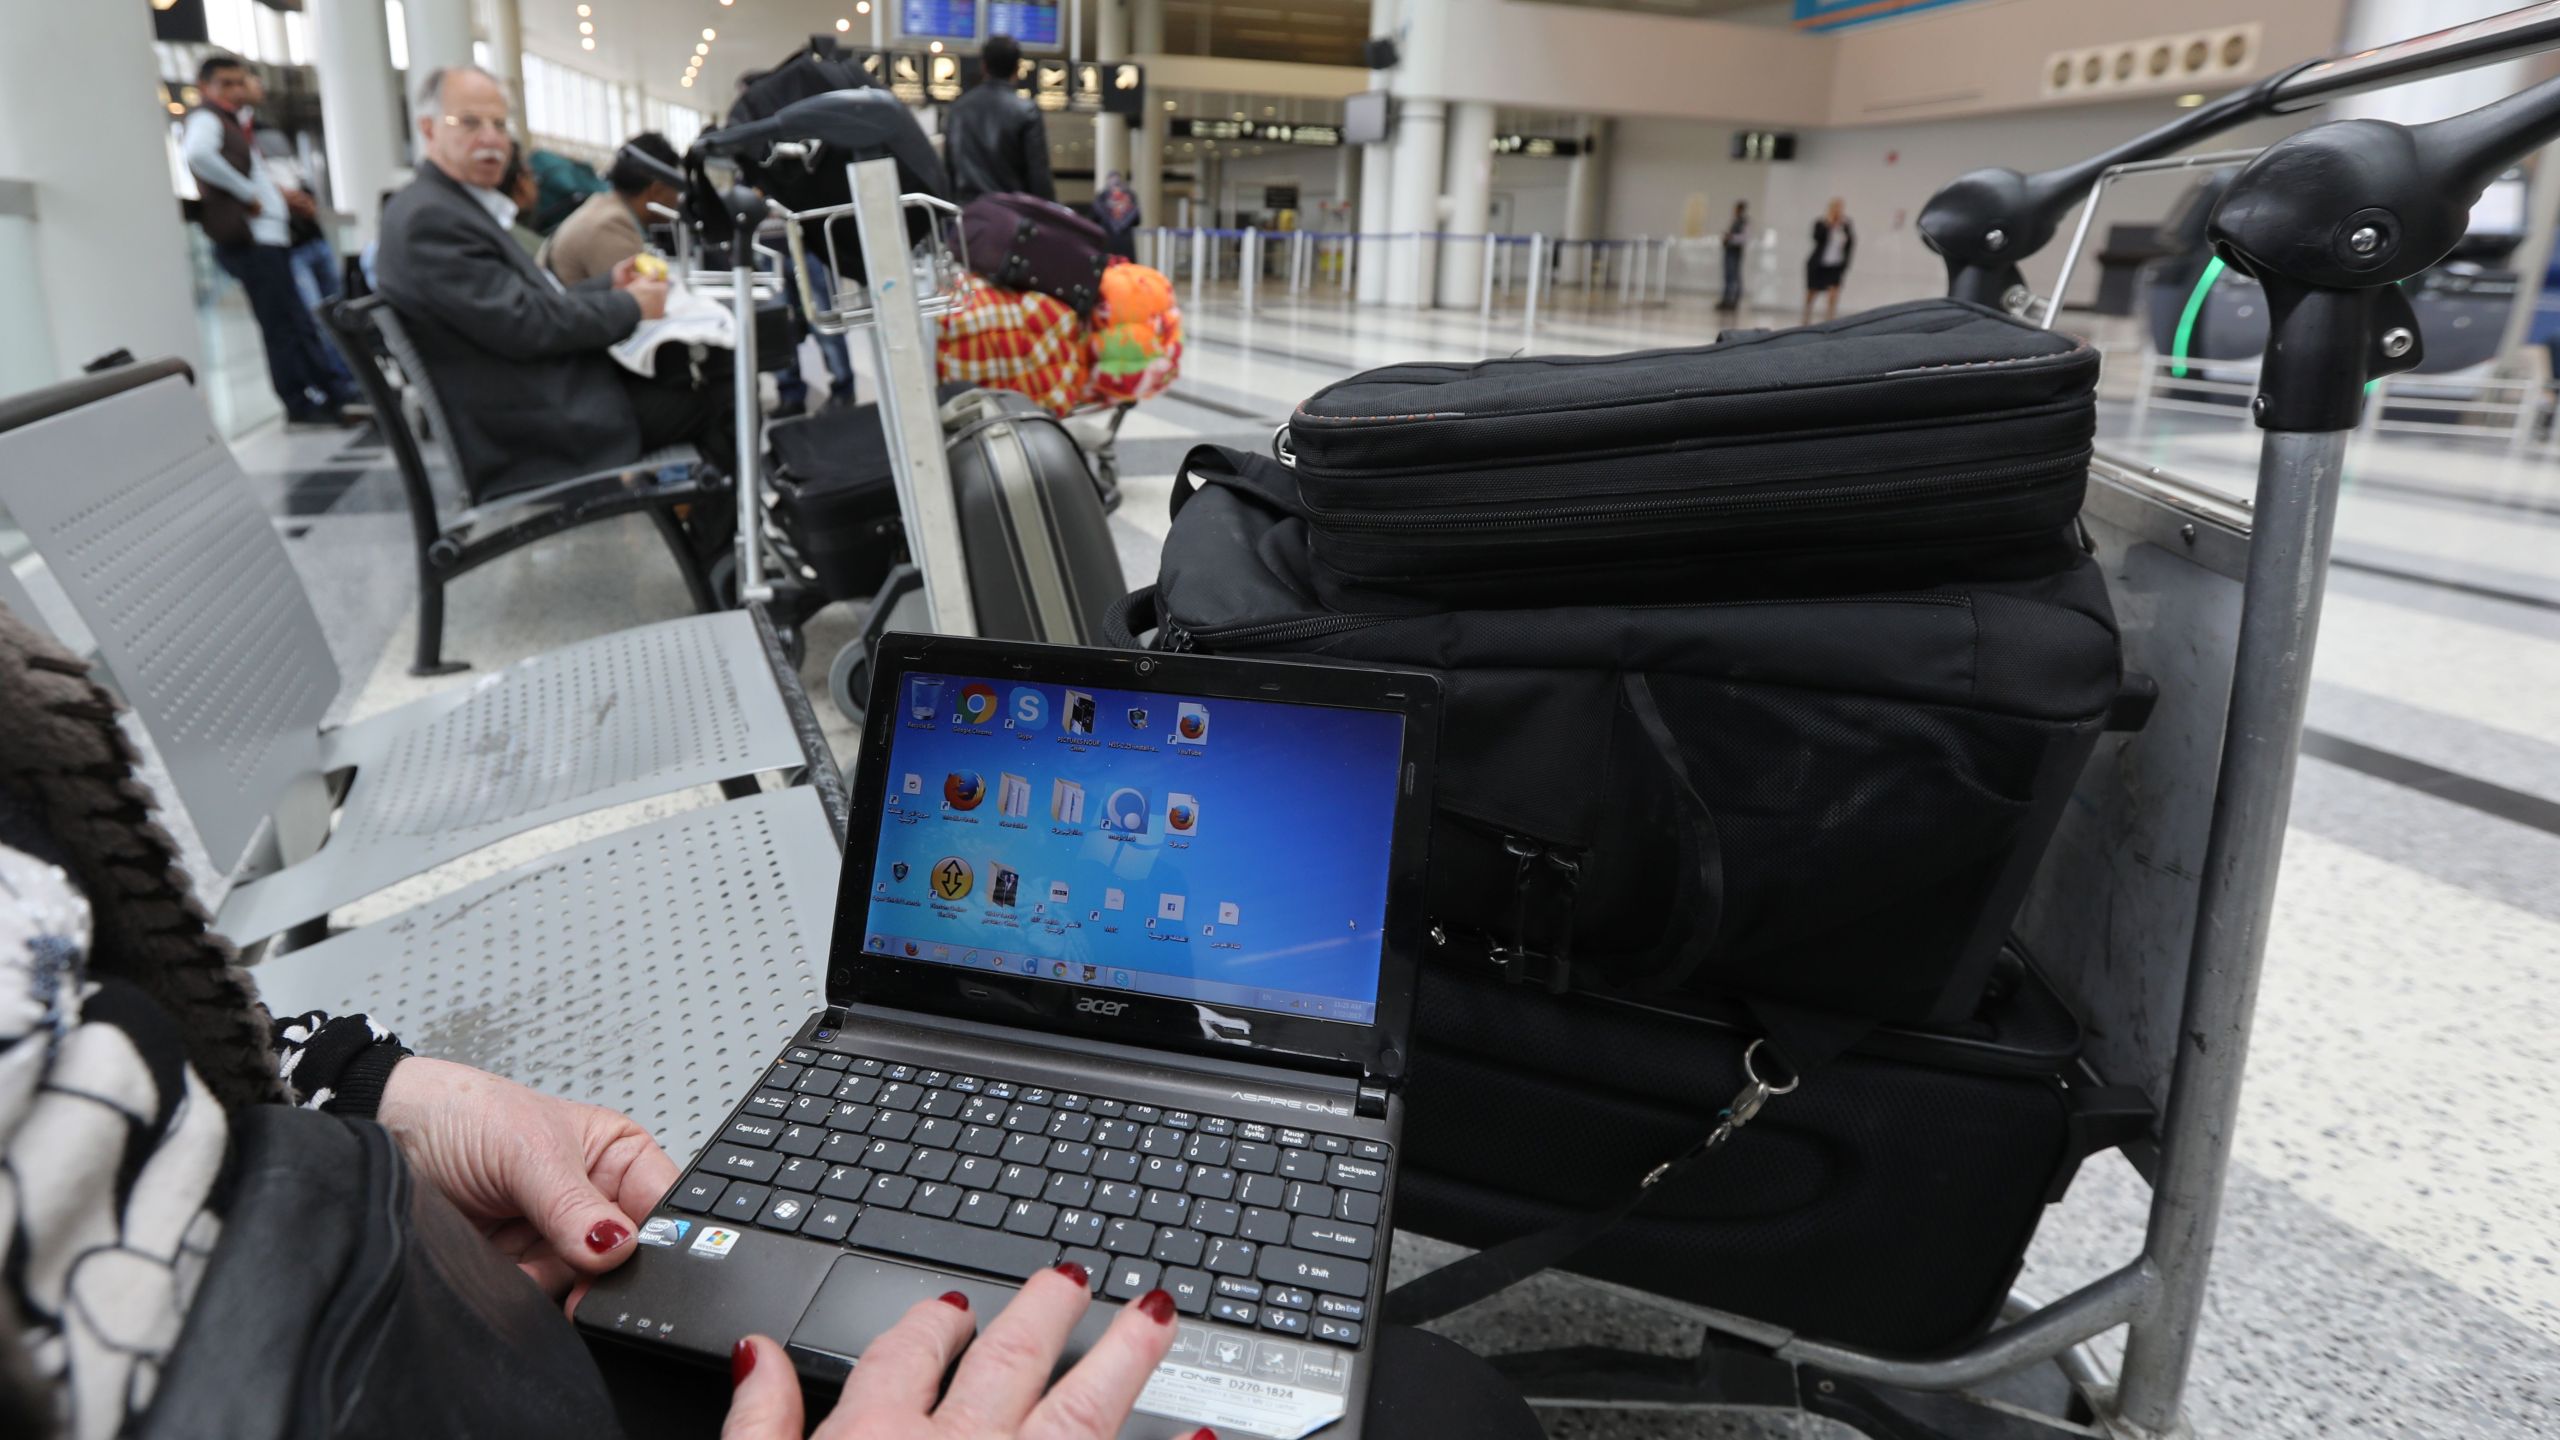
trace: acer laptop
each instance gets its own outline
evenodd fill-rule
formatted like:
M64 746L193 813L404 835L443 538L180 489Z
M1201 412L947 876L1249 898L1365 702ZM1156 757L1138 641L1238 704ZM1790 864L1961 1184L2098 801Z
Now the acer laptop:
M1019 1282L1063 1260L1083 1265L1099 1298L1070 1341L1071 1364L1123 1303L1163 1287L1177 1303L1176 1340L1122 1438L1358 1436L1384 1279L1421 914L1439 690L1430 676L1175 654L1147 654L893 634L879 645L826 974L827 1008L806 1020L644 1223L639 1253L593 1288L576 1321L588 1334L718 1366L749 1331L782 1338L805 1380L829 1386L915 1301L957 1288L992 1316Z

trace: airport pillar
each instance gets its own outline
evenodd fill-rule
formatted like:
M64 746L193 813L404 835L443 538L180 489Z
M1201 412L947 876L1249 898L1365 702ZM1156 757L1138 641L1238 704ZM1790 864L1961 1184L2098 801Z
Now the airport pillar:
M1119 114L1101 113L1093 117L1094 149L1093 155L1094 189L1098 194L1105 176L1116 169L1126 175L1130 168L1129 119ZM1130 25L1129 0L1096 0L1095 59L1106 67L1129 55Z
M167 129L177 118L150 100L160 81L149 10L142 4L68 3L17 6L8 43L0 46L0 87L19 119L0 127L0 396L76 375L85 362L121 347L144 359L172 355L200 364L200 343L181 211L170 187ZM28 117L80 117L77 137Z
M490 66L507 98L516 129L520 135L526 133L527 115L522 66L523 44L518 0L486 0L489 19Z
M385 7L377 0L314 0L309 10L314 30L316 64L329 165L330 204L356 218L359 247L377 239L381 199L409 154L403 139L405 110L400 93L400 75L390 67Z
M1164 204L1163 175L1169 114L1160 98L1150 92L1143 115L1130 130L1128 139L1130 184L1138 200L1142 225L1166 225L1172 223ZM1162 54L1164 47L1164 0L1134 0L1130 18L1132 54L1151 58Z
M1569 241L1587 241L1599 238L1606 209L1607 156L1610 122L1604 118L1587 119L1581 134L1581 149L1569 163L1564 238ZM1587 285L1592 273L1593 254L1588 244L1576 247L1573 260L1560 271L1565 276Z
M473 30L470 0L407 0L404 7L408 65L407 74L413 104L417 101L416 89L437 69L473 63Z
M1437 99L1408 98L1401 100L1393 138L1393 179L1390 228L1399 238L1385 248L1385 304L1428 308L1435 294L1436 254L1447 120L1447 104Z
M1496 113L1490 102L1464 101L1448 105L1445 175L1448 203L1444 229L1452 235L1482 237L1489 225L1491 149ZM1458 239L1445 245L1438 273L1438 304L1444 308L1463 309L1477 305L1483 269L1488 260L1489 242L1478 239Z

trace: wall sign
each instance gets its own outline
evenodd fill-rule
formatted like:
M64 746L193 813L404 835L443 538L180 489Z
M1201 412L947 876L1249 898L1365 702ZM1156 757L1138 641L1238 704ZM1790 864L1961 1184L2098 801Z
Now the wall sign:
M1321 147L1339 146L1342 142L1340 128L1332 125L1177 118L1169 122L1168 137L1231 141L1251 141Z
M1577 138L1505 134L1494 136L1491 147L1495 155L1519 155L1537 158L1578 156L1584 152L1584 142Z
M1791 132L1751 131L1736 131L1732 138L1731 158L1741 161L1772 162L1792 161L1795 157L1797 136Z

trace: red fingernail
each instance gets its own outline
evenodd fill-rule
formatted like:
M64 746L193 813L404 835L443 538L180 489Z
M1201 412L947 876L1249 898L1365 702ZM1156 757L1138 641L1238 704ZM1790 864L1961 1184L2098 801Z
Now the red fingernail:
M605 1220L597 1223L585 1236L585 1243L590 1250L599 1255L611 1252L630 1238L630 1230L618 1221Z
M964 1312L969 1311L970 1305L966 1295L957 1291L944 1292L939 1298L942 1302Z
M733 1346L731 1367L733 1388L742 1384L754 1368L757 1357L755 1349L747 1339L742 1338Z
M1137 1308L1153 1320L1161 1324L1171 1324L1175 1315L1174 1299L1164 1290L1155 1288L1140 1298L1136 1303Z
M1055 1269L1081 1287L1089 1287L1090 1273L1083 1265L1070 1261L1058 1263Z

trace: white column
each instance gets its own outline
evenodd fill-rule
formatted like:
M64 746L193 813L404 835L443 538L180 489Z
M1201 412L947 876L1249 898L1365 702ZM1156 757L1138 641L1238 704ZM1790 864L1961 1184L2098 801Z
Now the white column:
M520 132L524 129L526 112L522 67L523 45L518 0L487 0L490 22L489 45L493 68L507 97L516 129Z
M1390 229L1402 238L1385 247L1385 304L1428 308L1435 293L1436 243L1427 237L1438 230L1443 158L1447 128L1445 103L1437 99L1402 99L1393 140L1393 179Z
M1495 109L1489 102L1451 102L1448 108L1445 174L1447 205L1444 227L1450 234L1481 235L1488 229ZM1458 240L1444 245L1439 269L1438 304L1449 309L1477 306L1487 246L1482 241Z
M1582 149L1569 163L1564 238L1575 242L1599 238L1606 205L1608 145L1611 124L1606 118L1587 119L1581 134ZM1562 266L1563 277L1587 281L1591 266L1591 250L1587 245L1576 246Z
M1164 109L1162 98L1150 91L1142 120L1129 131L1129 182L1138 199L1142 226L1171 225L1172 217L1164 205L1163 175L1169 112ZM1164 0L1132 0L1130 19L1130 53L1143 61L1151 61L1164 54Z
M1116 169L1125 175L1130 167L1129 122L1126 116L1105 113L1094 115L1094 183L1097 194L1105 176ZM1095 59L1106 68L1113 62L1125 59L1130 51L1130 16L1128 0L1096 0Z
M418 88L429 74L440 68L473 63L473 29L470 0L405 0L404 6L410 98L414 105Z
M356 217L360 245L377 237L381 196L407 159L399 74L390 68L385 11L379 0L313 0L310 10L328 156L332 205Z
M1382 235L1392 228L1393 147L1391 141L1364 145L1354 229L1364 236ZM1386 269L1400 247L1382 240L1362 240L1355 246L1355 290L1357 303L1368 305L1383 304L1386 294ZM1396 30L1400 0L1371 0L1370 38L1385 36ZM1372 70L1369 79L1370 90L1389 89L1389 72Z
M200 346L183 221L171 185L167 128L176 118L148 101L160 79L145 5L75 3L14 6L7 45L0 45L0 88L21 116L78 116L78 141L68 144L60 127L20 121L0 126L0 181L25 182L0 213L0 395L75 375L83 364L120 346L143 358L174 355L199 364Z

